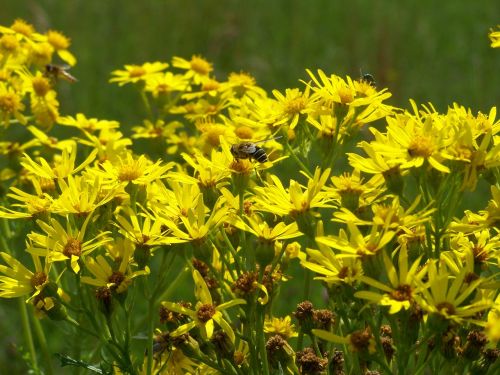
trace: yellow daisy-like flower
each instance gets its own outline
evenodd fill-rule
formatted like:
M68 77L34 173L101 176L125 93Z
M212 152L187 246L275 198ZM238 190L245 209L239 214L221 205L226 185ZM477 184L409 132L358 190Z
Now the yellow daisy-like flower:
M272 317L270 320L267 316L264 323L264 332L273 335L278 334L286 340L290 338L297 337L298 333L295 330L295 326L291 322L291 316L285 316L284 318L280 318Z
M5 127L9 127L10 121L13 117L20 123L25 125L26 119L21 112L26 108L22 102L22 97L13 89L9 87L4 83L0 81L0 124Z
M21 203L13 203L11 207L18 207L22 209L22 212L15 211L9 208L0 207L0 218L8 219L29 218L34 218L42 216L51 211L51 207L53 203L53 198L47 193L43 192L40 181L36 178L32 178L31 180L35 194L31 194L12 186L10 188L10 193L7 194L8 197Z
M48 275L51 263L45 262L45 266L43 266L38 256L32 254L32 258L35 268L35 272L31 271L15 258L4 252L0 252L0 255L6 263L8 265L0 265L0 273L6 276L0 276L0 297L5 298L10 298L30 296L35 297L49 280Z
M489 340L497 344L500 339L500 295L498 295L493 306L488 313L487 320L485 327L485 332Z
M389 306L389 313L394 314L398 312L402 309L409 309L414 299L414 294L419 293L422 285L417 284L426 274L426 267L420 267L421 257L414 261L410 268L408 262L408 255L406 246L401 246L399 253L398 264L396 268L393 262L385 252L383 253L384 269L387 276L388 284L382 282L364 275L359 276L358 280L361 282L380 290L385 293L382 294L377 292L365 290L356 292L354 297L365 299L373 303L377 303L384 306Z
M130 183L138 185L146 185L155 180L162 179L166 177L168 171L173 167L174 163L172 162L162 165L161 159L154 163L149 160L144 154L140 155L137 159L128 151L124 157L118 156L116 162L106 161L100 165L101 170L96 170L95 173L101 176L104 183L109 183L110 185L119 184L126 184Z
M46 33L47 41L54 49L60 58L65 62L71 66L74 66L76 63L76 59L72 53L68 49L70 45L70 39L65 36L60 31L50 30Z
M317 237L316 242L340 251L339 257L358 257L362 258L375 255L380 251L394 238L396 232L382 228L376 225L373 225L368 236L364 236L355 224L348 222L347 224L350 234L349 238L344 230L341 229L339 236L331 236Z
M56 219L52 218L48 223L41 220L37 220L38 225L46 234L41 234L34 232L28 233L28 252L35 255L46 257L48 262L64 261L69 260L69 266L75 273L79 273L80 269L79 259L83 256L87 255L106 243L113 239L106 237L109 232L103 232L99 234L87 241L84 241L87 227L93 215L88 215L80 228L76 228L67 221L66 230Z
M130 240L125 240L129 243L121 247L122 251L120 261L116 270L116 263L111 266L108 262L101 254L95 260L91 257L87 257L84 261L86 269L90 271L94 277L84 276L81 277L81 282L98 287L106 287L118 294L126 292L135 277L149 274L149 268L147 267L143 270L132 271L130 267L131 256L134 250L134 248Z
M62 179L58 180L60 194L53 204L52 208L52 212L57 213L61 215L74 214L78 216L85 216L93 212L99 207L109 202L116 196L117 188L108 189L103 186L98 176L93 179L87 179L86 177L78 176L74 177L69 174L67 182Z
M193 79L194 83L198 84L202 83L205 78L209 76L209 75L213 70L212 64L200 56L193 55L191 60L187 60L180 57L173 57L172 62L173 66L187 71L185 75L187 79Z
M203 195L200 194L195 206L191 209L189 209L186 216L180 216L180 220L183 225L181 226L176 222L167 219L162 221L162 224L166 225L170 230L175 239L179 242L193 242L199 244L204 243L209 233L222 224L224 218L227 214L227 207L223 207L220 203L222 200L217 201L208 219L205 218L205 206L203 202Z
M166 72L161 74L151 76L146 78L146 82L145 91L152 93L155 98L163 95L167 95L176 92L183 92L189 90L189 82L187 78L183 75L178 75L171 72Z
M235 335L231 326L224 317L222 312L229 308L237 305L246 304L245 299L235 299L218 305L214 305L210 292L204 280L198 270L193 270L193 277L195 284L195 294L198 301L194 310L189 309L178 304L170 302L162 302L163 306L172 311L189 316L193 320L181 326L170 333L173 337L185 334L195 327L199 328L202 337L206 340L212 337L216 323L228 336L231 342L235 343Z
M278 126L286 124L293 130L297 125L302 114L303 116L315 110L315 99L310 97L310 88L308 85L303 93L298 89L285 89L285 95L274 89L273 93L279 104L281 109L273 126Z
M81 130L92 134L98 131L118 129L120 125L119 122L110 120L102 120L95 118L87 118L83 113L78 113L75 117L71 116L59 117L58 124L76 128Z
M28 60L30 63L41 67L51 63L53 57L54 49L50 43L46 42L39 42L41 43L30 44L30 48L29 53Z
M494 48L500 48L500 25L498 25L496 30L491 29L489 35L489 37L491 41L491 47Z
M120 86L130 83L144 82L151 78L162 74L160 73L168 67L168 63L159 62L155 62L151 63L148 62L141 65L125 65L125 70L116 70L111 73L114 77L109 80L109 82L116 82Z
M97 150L93 150L89 155L79 166L75 167L75 163L77 154L77 147L73 147L70 149L64 148L59 159L56 159L52 167L44 158L38 158L38 163L31 158L28 154L24 154L21 164L26 170L39 177L49 179L56 179L65 178L82 170L91 163L93 162L97 154Z
M288 189L284 188L279 178L273 175L270 176L271 182L267 183L265 187L255 187L256 194L255 199L256 205L256 209L272 213L280 216L289 215L293 217L319 207L328 207L331 199L321 193L330 173L329 168L322 172L317 167L313 177L309 179L305 189L296 181L290 179L290 185Z
M399 115L387 118L387 134L384 138L371 143L376 153L379 153L387 159L392 159L388 164L394 164L402 161L401 169L412 168L421 168L425 161L433 168L442 173L450 173L450 168L442 163L446 160L451 158L445 149L453 142L449 136L449 130L445 125L442 119L435 113L426 114L421 117L418 113L415 103L411 102L417 115Z
M475 320L478 312L485 311L492 305L492 301L481 299L477 301L471 301L471 298L481 284L484 283L484 279L478 278L472 281L465 278L470 271L466 268L461 268L459 273L453 276L449 271L445 264L441 263L439 267L433 262L428 262L428 281L426 282L417 280L417 284L421 284L421 293L414 295L415 300L424 310L430 314L434 313L445 319L461 324L465 321L473 322L481 325L482 323Z
M345 283L352 286L363 273L362 265L359 258L350 258L340 257L328 246L322 244L321 241L316 241L319 250L307 248L306 251L308 256L307 259L301 259L301 265L306 268L316 273L315 279L325 281L329 286L333 285ZM319 219L316 230L315 239L324 238L324 231L323 222Z

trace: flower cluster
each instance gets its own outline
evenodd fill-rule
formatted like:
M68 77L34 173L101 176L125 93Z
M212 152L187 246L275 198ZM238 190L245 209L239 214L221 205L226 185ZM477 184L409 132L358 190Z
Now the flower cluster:
M79 334L101 351L82 353L78 360L60 354L62 364L88 368L98 355L102 373L159 374L285 374L399 373L436 371L484 373L498 367L500 332L499 268L500 264L500 124L494 107L485 115L454 104L441 114L430 104L419 106L411 99L411 111L386 104L391 95L367 74L356 79L310 70L298 87L267 93L248 72L231 73L224 81L216 78L212 64L200 56L128 65L111 73L110 83L136 88L147 115L141 124L132 124L130 137L117 121L91 118L82 113L59 116L52 54L73 66L68 38L53 30L41 35L21 19L10 27L0 27L0 127L20 128L26 141L18 141L11 133L1 133L0 180L1 259L0 298L22 298L21 310L31 306L37 317L55 320L65 333ZM72 138L57 139L59 127L72 127ZM41 329L36 331L39 346L47 345ZM299 298L294 291L299 280L304 290ZM37 364L37 352L31 351L31 364ZM147 152L137 152L145 141ZM31 113L24 112L29 99Z

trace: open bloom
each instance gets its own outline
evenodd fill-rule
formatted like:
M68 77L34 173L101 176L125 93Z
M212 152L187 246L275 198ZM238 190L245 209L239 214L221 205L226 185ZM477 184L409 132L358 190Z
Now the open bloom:
M417 282L422 280L426 273L426 267L420 267L421 256L409 266L408 261L408 255L406 246L402 245L399 251L398 265L396 268L393 262L384 251L383 257L388 283L384 283L364 275L359 276L358 280L385 293L381 293L367 290L356 292L354 296L385 306L389 306L389 313L393 314L398 312L402 309L409 309L413 300L413 295L422 288L422 284L418 285Z
M204 280L198 270L193 270L193 277L195 284L195 292L198 302L196 303L195 310L192 310L172 302L163 302L162 305L172 311L189 316L193 320L179 327L171 333L173 337L185 334L195 327L198 327L203 338L206 340L211 338L214 332L215 322L227 335L233 344L235 340L235 335L233 330L230 325L224 317L222 312L231 307L241 304L246 304L245 299L235 299L218 305L214 305L210 292Z

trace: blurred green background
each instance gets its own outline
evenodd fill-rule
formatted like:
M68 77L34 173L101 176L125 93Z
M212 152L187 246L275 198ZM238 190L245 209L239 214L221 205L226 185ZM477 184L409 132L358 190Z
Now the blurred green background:
M488 112L491 107L500 104L500 50L491 49L487 34L490 28L500 23L500 2L495 0L406 1L262 0L243 1L233 0L204 1L200 0L142 0L138 1L110 0L1 0L0 24L8 26L17 18L22 18L35 25L38 31L59 30L72 40L71 50L79 61L71 72L80 80L75 85L59 85L62 115L82 112L91 117L119 120L125 128L140 122L144 115L142 105L133 89L107 83L111 71L133 63L139 64L148 61L170 61L173 55L189 58L194 54L201 54L214 64L217 78L223 80L231 71L245 71L255 76L259 84L268 90L300 86L299 79L306 79L305 68L320 68L329 73L359 77L360 71L373 74L379 87L387 87L394 95L389 102L393 105L407 107L410 97L420 103L431 102L442 112L454 101L478 111ZM5 362L14 352L7 342L22 342L17 326L16 301L1 301L0 331L4 333L0 358L0 374L6 367ZM10 374L23 374L27 370L19 362L11 361L9 367ZM284 309L295 308L297 293L290 289L283 293L295 304ZM57 340L54 350L61 351L66 344ZM73 373L73 369L67 369L64 373ZM53 322L46 322L57 330Z
M126 64L157 60L168 61L175 55L190 58L192 54L201 54L214 63L217 77L224 80L229 72L242 70L253 74L265 89L299 86L298 80L306 77L304 68L322 68L328 73L358 77L361 71L373 74L379 87L387 87L394 95L391 104L407 107L409 97L419 102L433 102L440 111L455 101L476 110L488 111L490 107L500 103L500 52L489 47L488 30L500 22L500 2L495 0L461 0L436 2L431 0L381 1L357 0L344 1L326 0L254 0L250 1L232 0L147 0L135 1L113 0L2 0L0 23L8 26L18 16L32 23L41 31L51 28L61 31L73 41L71 49L79 61L72 71L80 81L74 85L61 85L62 114L82 112L86 115L120 120L124 125L136 123L143 116L141 104L131 88L122 89L107 83L111 71Z

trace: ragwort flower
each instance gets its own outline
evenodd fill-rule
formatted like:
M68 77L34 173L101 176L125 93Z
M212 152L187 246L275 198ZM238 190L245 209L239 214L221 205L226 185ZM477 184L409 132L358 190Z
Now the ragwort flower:
M235 299L218 305L214 305L210 292L204 280L198 270L193 270L193 277L195 284L195 294L198 301L194 310L189 309L178 304L170 302L162 302L162 306L172 311L189 316L193 320L181 326L171 332L172 337L179 336L188 332L193 328L198 327L203 338L206 340L212 337L216 323L228 336L231 342L235 343L235 335L233 330L228 322L224 317L222 312L231 307L242 304L246 304L245 299Z

